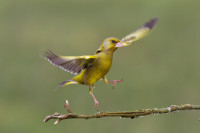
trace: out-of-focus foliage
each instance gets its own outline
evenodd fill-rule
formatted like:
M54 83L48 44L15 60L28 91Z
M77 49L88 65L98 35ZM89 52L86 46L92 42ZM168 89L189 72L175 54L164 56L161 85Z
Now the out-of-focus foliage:
M94 105L92 98L89 94L87 86L79 86L75 85L67 86L56 91L54 91L58 83L70 79L73 75L53 66L40 56L45 50L49 49L60 55L76 55L93 54L105 38L110 37L122 38L155 16L159 17L159 21L152 33L147 37L128 47L122 48L116 51L113 64L111 69L107 76L110 79L125 79L116 89L112 89L112 85L108 85L100 81L96 84L94 93L100 104L99 111L113 111L132 110L157 107L165 107L174 104L190 103L191 104L199 104L200 98L200 51L200 21L199 8L200 2L196 0L191 1L185 0L155 0L151 1L143 0L104 1L96 0L77 0L73 1L61 0L2 0L0 3L0 53L1 58L0 97L0 133L6 133L16 132L25 133L29 133L80 132L92 133L113 132L117 133L126 132L140 132L157 133L180 132L184 133L193 132L199 132L200 128L198 118L200 116L198 112L183 112L166 115L152 116L133 120L112 118L87 120L67 120L54 127L53 122L43 123L43 118L47 115L56 112L67 113L63 107L66 98L69 100L72 111L83 114L91 113L95 113Z

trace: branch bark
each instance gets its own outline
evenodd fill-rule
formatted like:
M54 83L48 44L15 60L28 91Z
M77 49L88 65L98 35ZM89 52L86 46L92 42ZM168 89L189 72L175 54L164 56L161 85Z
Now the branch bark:
M66 99L66 103L64 107L65 107L68 112L68 114L65 114L55 113L51 115L45 117L44 122L46 122L50 120L51 119L57 119L54 124L58 124L61 120L68 119L89 119L96 118L113 117L127 118L131 118L131 119L140 117L149 115L153 115L158 114L156 115L181 111L182 110L200 110L200 105L182 104L184 105L171 105L170 107L162 108L158 108L148 109L132 111L113 112L99 112L95 114L89 115L84 115L72 113L72 112L69 107L69 103Z

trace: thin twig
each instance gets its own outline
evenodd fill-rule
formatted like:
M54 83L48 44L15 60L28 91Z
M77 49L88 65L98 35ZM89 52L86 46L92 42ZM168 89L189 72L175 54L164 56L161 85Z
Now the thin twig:
M71 109L70 109L68 100L66 100L66 104L64 106L68 112L68 113L72 113Z
M47 116L44 120L45 123L51 119L57 119L55 123L53 124L56 124L60 122L61 120L68 119L88 119L95 118L112 117L128 118L132 118L131 119L140 117L148 115L157 114L162 114L175 112L183 110L200 110L200 105L182 104L184 105L171 105L170 107L164 108L157 108L141 110L133 111L114 112L101 112L91 115L84 115L72 113L69 107L69 102L67 101L65 105L66 110L67 108L68 114L64 114L56 113L52 115Z

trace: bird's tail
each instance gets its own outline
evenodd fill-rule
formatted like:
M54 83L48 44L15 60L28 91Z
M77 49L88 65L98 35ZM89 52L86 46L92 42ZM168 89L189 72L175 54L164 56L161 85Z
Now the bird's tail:
M68 80L63 82L59 84L58 83L57 89L64 86L71 84L77 84L79 83L73 80Z

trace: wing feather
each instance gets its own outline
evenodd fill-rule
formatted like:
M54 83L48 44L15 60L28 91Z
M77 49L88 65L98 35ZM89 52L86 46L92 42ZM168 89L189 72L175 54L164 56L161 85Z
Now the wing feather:
M136 41L148 35L153 28L157 22L158 18L154 18L152 19L140 28L126 36L127 37L122 38L121 43L125 46L127 46L131 44L131 43Z
M76 74L80 73L81 71L85 69L94 62L94 60L98 57L95 55L77 56L59 56L54 53L50 50L45 52L45 56L44 57L52 64L61 68L66 71L71 73Z

